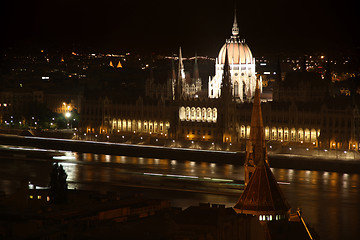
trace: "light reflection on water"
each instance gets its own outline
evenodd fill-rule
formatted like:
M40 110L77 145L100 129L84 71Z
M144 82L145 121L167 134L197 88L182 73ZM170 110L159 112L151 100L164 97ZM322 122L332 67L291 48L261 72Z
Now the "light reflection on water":
M293 210L301 208L305 218L320 234L321 239L354 239L353 236L359 236L358 222L360 224L360 175L341 173L318 171L283 169L272 168L275 177L279 182L286 183L279 185ZM69 187L79 187L83 183L98 183L102 186L109 185L119 182L139 182L140 174L144 172L205 177L238 180L244 180L244 170L242 166L227 164L147 158L105 155L100 154L78 153L67 152L64 159L60 161L68 175ZM51 162L13 161L0 161L0 188L5 194L13 193L15 188L19 186L21 181L28 178L33 181L42 182L46 185L49 180L48 176L51 168ZM173 200L173 204L184 207L202 202L209 202L233 206L239 197L209 194L196 194L188 198L180 197Z

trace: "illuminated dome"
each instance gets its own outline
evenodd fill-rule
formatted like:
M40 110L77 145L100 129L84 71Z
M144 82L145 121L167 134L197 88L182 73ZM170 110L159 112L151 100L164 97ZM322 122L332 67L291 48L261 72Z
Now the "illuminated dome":
M239 37L239 29L236 18L236 10L235 10L233 27L232 28L232 36L227 40L220 50L218 57L215 64L215 75L213 78L209 78L208 89L208 98L218 98L221 96L222 82L224 74L225 64L225 58L228 54L228 61L231 78L231 93L235 100L239 102L247 100L251 100L254 95L256 86L257 79L255 67L255 60L247 44ZM260 77L260 91L262 91L262 81Z
M230 64L240 64L253 63L253 57L251 52L247 44L243 41L241 41L237 38L231 38L224 44L219 53L218 60L220 64L224 64L225 63L226 45L227 47L228 55L228 59Z

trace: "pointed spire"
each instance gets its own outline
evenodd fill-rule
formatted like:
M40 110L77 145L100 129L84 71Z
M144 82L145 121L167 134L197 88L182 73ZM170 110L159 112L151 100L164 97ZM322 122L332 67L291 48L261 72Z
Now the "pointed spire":
M174 61L174 58L172 58L171 63L171 76L172 80L176 79L176 73Z
M225 61L224 65L222 82L221 89L221 97L227 99L231 94L231 78L229 61L228 56L228 46L226 43Z
M246 146L245 172L245 185L247 185L251 177L255 170L255 167L262 161L267 162L267 157L265 141L262 114L261 108L260 93L259 81L257 78L256 82L256 86L252 112L251 123L250 136Z
M179 67L178 71L179 69L179 74L183 75L182 74L182 73L184 70L184 68L182 56L182 51L180 46L179 51Z
M260 92L259 81L257 78L256 82L256 86L254 100L252 114L251 120L250 141L254 144L259 148L259 152L262 156L263 150L264 147L265 149L265 144L264 131L262 115L261 107ZM260 158L256 158L255 164L259 164ZM265 158L265 155L260 157ZM261 152L260 150L261 147Z
M246 149L245 172L245 183L246 187L234 208L237 213L257 215L256 216L267 214L265 215L272 215L272 219L275 220L277 215L281 215L281 219L286 219L290 211L290 206L286 200L267 162L267 155L265 141L261 107L259 82L257 78L256 83L256 87L251 122L250 138Z
M199 73L198 64L197 57L197 53L195 53L195 57L194 68L194 73L193 77L195 81L199 79L200 78Z
M110 60L109 66L112 67L114 67L112 61Z
M117 65L117 68L122 68L122 63L121 65L120 59Z
M234 17L234 21L232 29L232 34L234 37L238 36L239 32L239 30L237 22L236 12L236 8L235 6Z
M179 100L183 94L183 82L185 78L184 66L183 64L182 55L181 46L179 49L179 59L178 74L176 86L176 92L177 90L176 98Z

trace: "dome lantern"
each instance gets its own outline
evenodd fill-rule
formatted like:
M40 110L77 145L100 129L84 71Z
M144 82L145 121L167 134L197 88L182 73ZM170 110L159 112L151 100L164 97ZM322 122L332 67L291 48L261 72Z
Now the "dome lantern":
M234 21L232 29L232 33L233 37L237 37L239 33L239 30L237 22L236 13L236 8L235 10L234 17Z

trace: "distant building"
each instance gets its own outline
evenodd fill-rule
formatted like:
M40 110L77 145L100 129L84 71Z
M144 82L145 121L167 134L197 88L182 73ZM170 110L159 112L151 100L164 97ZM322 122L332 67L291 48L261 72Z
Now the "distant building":
M231 38L221 47L215 66L215 76L209 80L207 96L200 94L204 89L198 74L199 69L195 57L193 78L187 77L182 60L182 54L180 48L177 74L172 61L171 75L163 85L155 82L152 72L145 85L145 96L133 99L111 94L85 96L82 102L81 121L81 131L89 135L106 134L135 134L135 136L152 137L189 142L195 141L209 149L225 149L244 150L246 141L250 136L251 102L255 94L256 79L258 79L260 91L262 91L262 81L255 71L255 61L249 48L245 42L240 39L235 15ZM300 146L311 148L352 150L359 151L360 135L359 130L360 120L357 102L350 99L332 98L328 96L331 89L329 77L324 77L314 72L301 71L282 73L279 61L279 68L276 74L277 78L272 85L273 89L273 101L264 102L263 109L265 140L281 146ZM133 136L129 141L137 142Z

